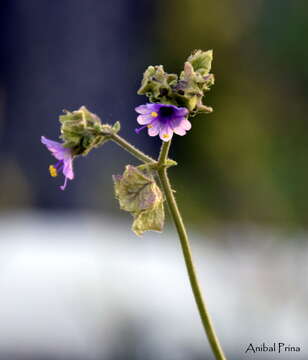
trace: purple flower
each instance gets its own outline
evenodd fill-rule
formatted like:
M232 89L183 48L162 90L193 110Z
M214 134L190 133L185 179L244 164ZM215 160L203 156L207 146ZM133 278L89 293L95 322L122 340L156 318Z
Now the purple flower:
M67 184L67 179L71 180L74 178L73 165L73 157L71 149L64 147L61 143L47 139L46 137L42 136L41 141L58 161L55 165L50 165L49 168L50 175L53 177L57 176L59 171L63 171L62 172L65 177L64 185L60 186L61 190L64 190Z
M169 141L172 137L174 133L182 136L186 134L186 131L191 129L191 123L187 120L188 110L182 107L177 107L173 105L160 104L156 103L150 104L141 105L135 108L136 112L140 114L137 118L137 122L143 126L135 130L138 134L143 128L148 128L148 136L155 136L159 134L159 137L164 141Z

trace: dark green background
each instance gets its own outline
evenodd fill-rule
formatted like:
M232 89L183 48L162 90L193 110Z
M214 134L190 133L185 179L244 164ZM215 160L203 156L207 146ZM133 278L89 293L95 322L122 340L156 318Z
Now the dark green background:
M75 163L76 180L70 183L67 191L63 193L58 190L58 181L49 178L47 168L52 159L39 142L40 134L56 139L59 129L57 118L63 108L73 110L84 105L110 123L120 120L123 128L122 134L139 147L153 153L158 151L159 142L142 134L138 136L133 132L137 124L134 107L145 102L146 98L135 95L142 77L142 73L148 65L163 64L168 72L180 71L187 56L195 49L214 49L213 71L217 82L206 97L206 104L214 108L213 114L194 118L192 130L184 137L174 136L172 154L179 164L177 168L170 171L184 215L190 222L205 226L222 222L250 222L263 224L306 227L308 218L307 193L308 173L307 106L308 90L308 2L304 0L221 0L216 2L200 0L175 0L155 2L134 0L114 2L91 2L67 1L63 2L33 1L5 1L1 2L1 38L2 44L0 92L0 206L1 210L28 208L92 208L119 213L112 195L111 174L121 172L125 164L133 161L114 146L110 145Z
M174 154L181 164L175 172L179 200L184 201L186 206L185 215L193 221L202 223L220 220L254 222L291 226L296 225L306 226L308 218L307 196L308 170L307 163L308 153L307 126L308 68L308 48L306 39L308 32L308 3L304 1L226 1L212 2L194 0L178 2L170 1L163 11L158 30L157 50L163 63L170 69L180 69L188 50L198 48L214 50L213 71L216 77L216 83L207 97L206 103L214 107L214 114L193 119L193 128L189 135L176 141Z

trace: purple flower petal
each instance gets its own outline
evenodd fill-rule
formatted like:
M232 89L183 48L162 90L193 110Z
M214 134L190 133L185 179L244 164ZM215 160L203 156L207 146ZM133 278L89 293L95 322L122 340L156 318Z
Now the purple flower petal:
M148 127L148 135L152 137L158 135L160 130L160 123L157 121L153 121Z
M173 127L173 131L178 135L182 136L186 134L186 131L191 129L191 124L187 119L183 118L182 118L180 122L181 123L175 124L177 125Z
M146 105L141 105L135 108L135 111L140 114L147 114L151 112L150 108L149 110L149 105L152 105L150 104L144 104Z
M64 184L60 187L62 191L66 188L68 178L70 180L74 179L73 165L73 158L71 149L65 147L60 143L46 138L46 137L42 136L41 141L58 161L56 165L50 165L50 171L52 176L57 176L58 171L62 171L65 178Z
M186 130L185 129L181 127L178 127L173 129L174 133L178 135L183 136L186 134Z
M151 123L152 120L153 122L153 116L150 115L150 114L147 114L143 115L139 115L137 118L137 122L141 125L143 125Z
M148 104L149 107L147 108L149 108L151 112L155 112L159 113L159 112L162 107L162 106L167 107L171 106L171 107L174 105L164 105L157 103L151 103L153 104Z
M180 116L186 117L188 114L188 110L187 108L179 107L181 108L177 108L177 115Z
M58 142L50 140L43 136L41 137L41 141L48 149L56 159L61 160L71 157L71 150L67 148L64 148L62 144Z
M64 173L65 177L71 180L74 179L73 164L73 159L71 158L69 159L64 160L63 175Z
M179 116L175 117L170 121L170 125L173 129L174 128L181 126L182 123L185 119L185 117Z
M186 108L168 104L162 104L156 103L152 104L148 103L148 104L141 105L135 108L136 112L142 115L137 116L137 121L142 127L136 130L137 134L143 129L147 127L149 136L155 136L159 134L160 138L164 141L169 141L175 133L181 136L185 135L187 130L190 130L191 124L187 119L189 112Z
M160 127L159 135L160 139L166 142L167 142L171 139L173 135L173 131L169 125L167 124L165 125Z
M185 119L182 124L182 125L185 129L186 130L190 130L192 126L190 122L191 121L189 121L186 119Z

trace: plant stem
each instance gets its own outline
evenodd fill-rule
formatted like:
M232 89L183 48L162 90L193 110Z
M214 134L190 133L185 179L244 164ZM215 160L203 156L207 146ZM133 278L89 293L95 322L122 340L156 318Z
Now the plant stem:
M215 331L203 297L196 273L195 267L192 258L192 254L185 226L176 202L167 173L167 162L171 141L167 142L163 142L158 160L157 161L142 152L117 134L111 134L111 139L124 149L143 162L147 164L156 164L157 170L171 215L176 227L181 244L184 258L191 286L203 326L216 360L226 360Z
M130 153L134 156L141 161L145 163L156 163L156 160L145 154L141 151L128 142L123 138L120 136L116 134L113 134L109 137L111 137L111 139L124 149Z
M226 360L213 326L212 322L202 295L195 268L192 258L192 254L185 226L183 221L167 174L167 170L164 165L168 155L171 141L163 143L158 161L159 166L158 169L158 173L172 217L176 227L180 241L187 270L192 290L199 312L202 323L216 360Z
M163 142L163 144L162 144L158 160L158 170L161 167L163 167L167 160L170 147L171 144L171 140L167 142Z

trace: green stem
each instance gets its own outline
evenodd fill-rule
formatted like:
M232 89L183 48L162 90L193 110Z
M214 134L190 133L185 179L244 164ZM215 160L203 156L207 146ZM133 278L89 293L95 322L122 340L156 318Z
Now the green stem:
M176 227L180 241L191 286L205 332L207 336L216 360L226 360L213 326L212 322L203 297L196 273L195 267L192 258L192 254L185 226L183 221L167 174L167 170L164 165L166 160L167 159L171 141L163 143L158 162L160 166L158 169L158 173L172 217Z
M156 163L156 160L145 154L141 151L132 145L123 138L120 136L116 134L113 134L109 137L111 137L111 139L124 149L130 153L134 156L141 161L145 163Z
M211 319L204 301L192 258L192 254L184 223L177 205L167 173L167 162L171 141L163 143L157 163L154 159L143 153L117 134L111 134L111 139L124 149L143 162L147 164L155 164L163 189L170 211L172 217L176 227L181 244L185 262L191 286L205 332L207 336L216 360L226 360L213 326Z
M163 144L162 144L158 160L158 169L164 166L167 160L171 143L171 140L167 142L163 142Z

